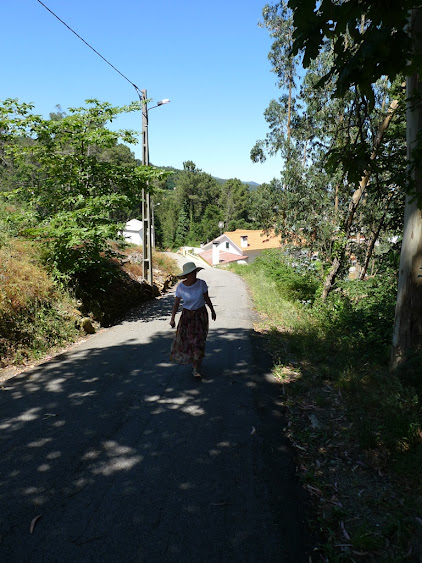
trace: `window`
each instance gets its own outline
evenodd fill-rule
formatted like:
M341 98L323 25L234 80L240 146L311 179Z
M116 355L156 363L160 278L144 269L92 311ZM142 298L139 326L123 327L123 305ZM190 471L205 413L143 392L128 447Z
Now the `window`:
M229 249L230 246L228 241L227 243L226 241L225 245L226 249Z

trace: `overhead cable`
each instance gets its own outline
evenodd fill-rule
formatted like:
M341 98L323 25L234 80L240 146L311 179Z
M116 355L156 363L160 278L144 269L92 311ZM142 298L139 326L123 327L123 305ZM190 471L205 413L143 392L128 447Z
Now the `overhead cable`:
M135 88L137 92L139 97L141 97L139 88L131 81L111 63L94 48L86 41L75 31L65 22L58 16L47 6L40 0L36 0L57 19L64 25L84 43L102 59L119 74Z

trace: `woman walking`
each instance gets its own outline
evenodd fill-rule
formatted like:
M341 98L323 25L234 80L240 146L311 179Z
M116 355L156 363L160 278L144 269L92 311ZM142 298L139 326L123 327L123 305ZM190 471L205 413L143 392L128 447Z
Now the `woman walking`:
M184 263L182 273L177 276L183 280L176 286L175 298L170 323L171 328L175 327L175 316L179 308L180 302L183 301L181 316L177 326L176 335L171 350L170 359L181 364L193 364L193 375L197 380L201 378L200 368L201 362L205 354L205 346L209 324L208 314L205 304L210 308L212 320L216 321L216 314L208 294L208 287L205 281L197 278L197 272L204 268L196 266L194 262Z

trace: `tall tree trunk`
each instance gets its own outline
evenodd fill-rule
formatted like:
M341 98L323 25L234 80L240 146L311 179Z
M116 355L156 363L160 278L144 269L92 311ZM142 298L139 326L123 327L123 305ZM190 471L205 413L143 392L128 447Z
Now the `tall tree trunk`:
M351 228L355 214L357 208L369 181L370 175L368 172L360 181L359 188L354 193L349 204L348 215L345 223L344 236L344 242L338 256L334 258L330 271L324 280L322 296L322 300L325 301L334 284L335 280L342 265L345 257L347 241L350 235Z
M376 242L377 241L387 215L390 204L392 197L390 197L387 201L386 207L383 214L381 219L378 224L377 229L373 232L366 251L364 263L361 271L359 277L360 280L364 280L366 275L367 270L371 259Z
M334 206L335 216L337 217L338 210L339 204L339 183L337 183L335 187L335 201Z
M291 121L292 99L292 85L293 79L290 75L289 79L288 94L288 105L287 126L287 139L289 148L290 148L291 132Z
M356 211L370 179L371 174L368 170L364 175L359 183L359 187L355 191L349 204L348 214L344 226L344 231L345 243L338 257L334 259L331 269L324 282L322 296L322 300L325 301L334 284L336 278L344 259L346 252L346 246L350 233ZM373 150L371 154L371 160L375 159L384 135L390 124L398 105L398 100L394 100L390 105L387 114L381 123L378 129L377 135L374 141Z
M418 206L422 197L422 163L417 158L413 161L412 178L416 197L407 194L405 206L404 227L400 261L397 299L393 337L391 365L393 369L407 361L414 352L422 351L422 211ZM422 129L422 105L421 101L422 85L419 75L415 73L407 78L406 85L406 95L408 102L406 118L407 122L407 131L406 135L408 159L413 160L413 151L417 143L417 137ZM422 32L422 9L412 9L410 20L410 31L413 37L414 49L417 53L422 54L422 42L417 38ZM413 369L418 369L421 376L421 368L420 364Z
M306 139L304 144L304 148L302 161L302 165L305 169L306 163L307 153L307 149L308 139Z

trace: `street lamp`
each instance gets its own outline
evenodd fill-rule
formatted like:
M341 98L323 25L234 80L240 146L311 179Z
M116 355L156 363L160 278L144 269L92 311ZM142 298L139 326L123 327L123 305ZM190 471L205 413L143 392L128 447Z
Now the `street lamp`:
M152 264L152 242L151 197L148 189L142 188L142 215L143 231L142 235L143 247L143 278L146 279L151 286L153 285ZM149 163L148 128L148 119L147 90L141 90L142 114L142 164L148 167ZM169 103L170 99L163 99L150 109Z

